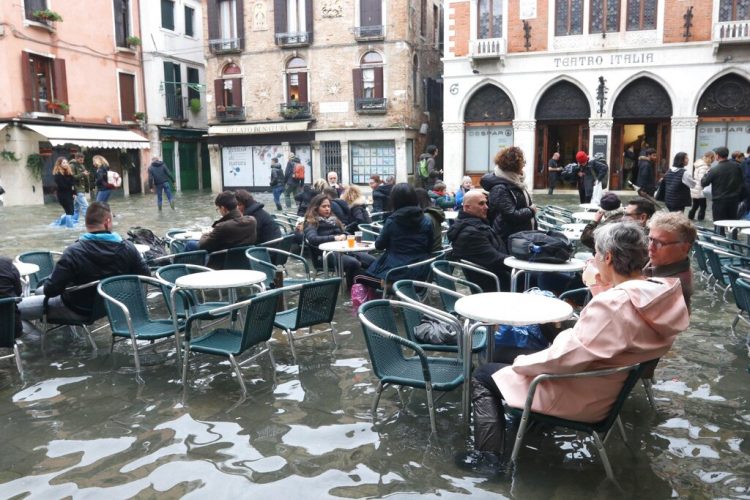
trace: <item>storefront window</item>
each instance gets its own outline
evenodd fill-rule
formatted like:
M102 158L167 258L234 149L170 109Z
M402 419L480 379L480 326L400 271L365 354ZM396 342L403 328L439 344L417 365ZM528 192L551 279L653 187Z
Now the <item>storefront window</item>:
M513 145L513 128L510 124L505 126L470 126L465 127L466 145L465 169L467 173L476 172L490 172L494 167L494 155L502 148Z
M371 175L375 174L379 175L382 179L396 175L396 154L394 141L361 141L361 142L350 142L351 172L351 179L354 184L367 184Z
M695 155L695 158L700 158L704 153L717 147L725 146L729 149L730 153L737 150L745 152L750 141L750 121L735 121L731 122L723 121L717 122L702 122L698 124Z

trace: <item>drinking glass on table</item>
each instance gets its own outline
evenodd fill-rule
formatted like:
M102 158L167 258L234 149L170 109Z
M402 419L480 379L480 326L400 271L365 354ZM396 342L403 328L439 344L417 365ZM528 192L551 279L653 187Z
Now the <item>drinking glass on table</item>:
M359 245L362 243L362 238L363 234L362 231L355 231L354 235L356 244Z
M350 248L354 248L355 244L355 236L353 235L347 235L347 247Z

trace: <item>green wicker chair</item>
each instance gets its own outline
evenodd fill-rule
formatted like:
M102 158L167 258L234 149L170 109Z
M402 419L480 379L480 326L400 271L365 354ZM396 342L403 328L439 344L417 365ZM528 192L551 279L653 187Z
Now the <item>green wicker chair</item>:
M249 270L250 268L248 260L246 256L245 251L253 246L242 246L217 251L209 253L206 265L213 269L245 269Z
M437 432L435 417L433 391L450 391L462 386L464 379L464 368L460 352L454 357L428 357L421 346L399 335L398 323L394 311L413 310L440 320L444 319L423 306L402 302L379 299L364 303L359 310L359 316L374 374L380 380L372 407L373 421L377 421L377 408L383 390L389 385L406 386L425 390L432 433ZM404 349L412 350L415 355L405 356Z
M200 266L205 266L209 254L204 250L197 250L193 251L175 253L154 259L149 263L158 266L165 266L171 264L188 264Z
M90 306L91 306L90 313L85 317L79 320L69 318L65 319L50 318L48 315L48 302L50 297L45 296L43 303L42 331L41 344L42 350L45 350L46 337L48 333L65 326L70 327L76 335L77 333L77 327L81 327L85 332L89 342L93 350L97 351L97 346L93 338L92 334L105 326L92 330L89 328L98 320L103 318L107 315L102 297L96 293ZM80 292L90 288L93 293L93 289L98 286L99 282L98 280L89 283L66 288L64 292L71 293ZM54 326L49 327L50 324Z
M218 301L208 302L202 301L195 290L179 290L179 300L174 301L174 311L172 311L172 304L171 293L175 285L176 280L181 277L189 274L212 271L211 269L203 266L187 264L173 264L161 267L156 272L156 277L161 283L161 291L171 314L175 314L178 319L186 319L187 316L222 307L229 305L229 302L223 301Z
M241 365L255 359L263 354L267 353L275 370L275 361L268 341L273 333L276 306L278 299L279 291L270 291L255 296L249 300L207 311L191 316L187 321L185 354L183 362L182 383L186 387L189 355L190 351L200 353L221 356L228 358L235 372L244 397L248 394L241 370ZM191 335L193 322L197 320L218 318L240 310L245 311L246 321L242 330L227 328L214 329L196 338ZM239 363L236 358L249 349L259 345L264 345L263 349Z
M283 286L291 286L308 282L314 280L306 259L298 255L282 250L271 247L259 246L246 249L246 255L249 260L251 269L257 271L263 272L266 276L264 283L265 287L269 289L273 287L277 265L282 268L284 276ZM289 259L302 265L304 270L304 276L301 278L294 278L288 277L288 271L285 264Z
M180 342L175 327L180 331L184 330L184 323L179 321L175 322L171 318L161 319L151 319L149 312L149 307L147 303L145 289L147 285L151 285L161 290L162 282L150 277L131 275L124 275L103 279L98 286L98 293L103 296L112 334L111 351L116 340L130 339L133 347L136 372L136 377L139 383L143 382L140 373L140 363L137 340L153 341L170 337L175 337L177 357L179 362L181 355Z
M511 457L511 463L516 464L523 440L530 421L537 421L555 427L563 427L590 434L593 438L602 460L608 478L614 480L614 476L604 445L613 427L616 423L625 442L626 438L623 425L619 417L619 413L630 392L641 376L645 362L625 367L566 374L542 374L535 377L529 387L524 408L509 408L510 412L521 416L519 427ZM531 411L532 403L537 386L543 381L577 378L587 378L611 376L618 373L627 373L627 376L619 393L607 416L599 422L592 423L569 420Z
M35 273L29 276L29 288L32 293L45 280L52 274L56 260L63 253L52 251L32 251L19 254L16 258L17 261L27 263L39 265L39 270Z
M334 344L336 345L335 329L332 324L342 278L335 277L277 289L283 293L292 292L298 292L297 307L278 312L275 317L274 326L284 330L288 336L291 352L296 361L296 354L294 342L313 336L321 334L326 332L312 332L310 327L328 322L331 329L331 334ZM308 334L296 338L292 332L301 328L308 328Z
M485 277L495 284L495 291L501 291L500 283L498 277L491 272L477 266L465 263L442 260L437 260L431 264L432 280L441 287L453 291L457 291L456 285L465 286L471 294L482 293L483 289L470 278L472 272ZM452 294L439 293L444 310L452 314L454 313L455 305L456 301L462 294L458 297ZM453 275L455 269L460 269L464 274L464 279Z
M18 344L15 337L15 305L22 299L15 297L9 297L7 298L0 298L0 348L12 349L12 353L7 355L0 356L0 359L5 359L14 358L20 376L22 381L24 380L24 371Z

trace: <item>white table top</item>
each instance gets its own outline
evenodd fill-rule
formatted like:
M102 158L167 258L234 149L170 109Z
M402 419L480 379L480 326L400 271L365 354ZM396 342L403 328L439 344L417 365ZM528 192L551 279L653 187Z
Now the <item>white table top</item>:
M457 218L459 212L457 211L445 211L444 213L446 220L453 220Z
M375 249L373 242L364 242L357 244L352 248L348 247L346 239L341 241L324 242L318 246L319 250L326 252L337 252L346 253L371 251Z
M31 263L27 263L15 261L14 264L18 271L21 276L27 276L35 273L39 271L39 266L35 264Z
M187 231L185 232L176 234L172 237L177 240L199 240L203 233L200 231Z
M136 244L138 243L134 244L139 253L144 254L150 250L150 246L149 245L141 244Z
M223 270L195 273L179 277L175 283L179 288L200 289L215 289L232 288L252 285L263 282L266 278L265 273L259 271L234 269L232 270Z
M721 220L717 221L712 222L715 226L733 228L750 228L750 221L746 220Z
M504 264L509 267L526 271L549 272L573 272L582 271L586 265L585 261L573 258L564 264L556 264L535 262L527 261L513 257L508 257L504 260Z
M473 320L495 325L502 324L517 326L539 323L546 323L565 320L569 318L573 312L572 306L561 300L539 295L523 293L494 292L470 295L460 298L455 304L455 310L459 315Z
M596 204L592 203L581 203L583 204L579 204L579 207L585 209L583 210L592 211L598 211L600 208L600 206Z
M575 219L587 221L593 221L595 216L596 216L596 212L589 211L587 212L576 212L571 215Z
M582 232L585 228L587 224L581 223L569 223L565 224L562 224L562 228L567 231Z
M750 228L745 228L740 231L740 234L745 235L750 235Z

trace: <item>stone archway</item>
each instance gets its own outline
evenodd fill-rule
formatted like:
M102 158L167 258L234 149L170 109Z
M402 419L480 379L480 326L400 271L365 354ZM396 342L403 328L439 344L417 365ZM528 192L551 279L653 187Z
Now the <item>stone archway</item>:
M719 78L706 89L699 100L697 108L697 116L702 117L748 116L750 116L750 82L746 79L739 75L732 73Z
M637 119L670 118L672 114L672 105L670 97L661 84L648 77L641 77L627 85L616 98L613 108L613 119Z
M512 121L514 118L514 110L513 105L508 95L501 89L493 85L488 84L478 89L470 99L466 107L464 114L464 122L491 122Z
M492 169L494 155L501 148L513 145L513 130L512 121L515 116L514 106L509 96L500 88L491 84L486 84L478 89L470 98L464 111L465 171L477 184L481 176Z
M706 152L720 146L725 146L732 152L736 150L746 152L750 130L750 81L744 77L735 73L729 73L719 78L706 88L699 100L696 111L699 119L697 127L695 157L699 157Z

